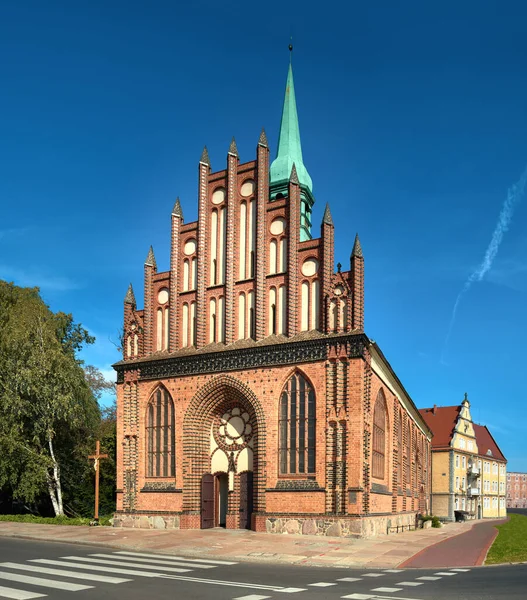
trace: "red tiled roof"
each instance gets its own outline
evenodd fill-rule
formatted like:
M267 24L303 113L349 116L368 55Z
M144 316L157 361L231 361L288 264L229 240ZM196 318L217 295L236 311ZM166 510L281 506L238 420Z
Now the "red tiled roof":
M479 454L484 456L487 455L500 460L506 461L506 459L502 453L487 427L485 426L474 424L474 428L476 436L476 440ZM492 454L487 454L489 449Z
M460 410L460 406L448 406L446 407L439 407L420 409L418 410L428 426L433 431L432 448L443 447L449 447Z

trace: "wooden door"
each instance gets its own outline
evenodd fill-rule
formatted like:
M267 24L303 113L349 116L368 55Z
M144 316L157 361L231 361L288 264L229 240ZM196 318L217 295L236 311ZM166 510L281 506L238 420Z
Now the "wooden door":
M251 529L251 517L253 510L253 472L246 472L248 471L240 473L240 506L239 510L240 520L239 526L243 529Z
M201 488L201 529L211 528L215 526L214 519L215 514L214 507L214 498L215 494L214 483L214 476L210 474L204 474L202 479Z

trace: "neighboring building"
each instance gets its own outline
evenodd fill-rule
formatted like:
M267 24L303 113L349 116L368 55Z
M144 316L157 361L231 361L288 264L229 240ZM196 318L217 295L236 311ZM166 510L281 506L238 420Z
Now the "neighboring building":
M311 179L303 162L292 73L289 67L277 156L270 166L268 141L263 130L256 148L256 160L241 164L234 138L228 151L226 168L212 173L206 148L198 165L198 221L185 224L179 198L171 214L170 270L159 272L151 247L144 266L144 309L138 310L131 285L124 301L123 360L115 365L118 376L117 396L118 478L116 525L137 527L250 528L260 531L336 535L367 535L415 526L416 514L429 511L431 432L378 346L364 334L364 260L359 238L355 238L348 271L334 264L334 222L326 205L318 239L311 236L313 197Z
M506 487L507 493L506 495L507 499L507 508L527 508L527 473L515 472L508 472L507 475Z
M460 406L435 407L419 410L433 434L432 445L432 497L431 512L441 518L447 520L454 520L456 510L466 511L474 518L486 518L506 516L505 496L506 460L487 427L473 423L470 411L470 404L466 395Z

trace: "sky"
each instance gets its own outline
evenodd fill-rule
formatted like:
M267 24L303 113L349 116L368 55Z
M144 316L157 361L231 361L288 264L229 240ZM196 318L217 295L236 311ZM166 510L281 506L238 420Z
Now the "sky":
M117 349L125 293L131 281L142 308L143 262L152 243L160 272L169 267L170 215L176 197L180 196L186 223L197 219L197 168L203 146L207 144L214 172L225 168L230 139L235 136L242 163L253 160L261 127L265 127L274 159L289 57L288 44L293 35L293 65L304 161L313 180L315 237L328 201L336 225L335 260L347 268L354 235L359 233L365 258L365 330L378 343L418 407L459 404L468 392L474 421L488 426L509 462L508 469L527 471L524 343L527 326L527 200L519 192L508 214L503 213L509 190L521 177L527 165L527 93L525 28L527 5L520 1L389 1L224 3L216 2L53 1L4 0L0 7L0 277L23 286L38 286L51 309L69 312L98 339L82 356L114 379L111 364L120 359Z

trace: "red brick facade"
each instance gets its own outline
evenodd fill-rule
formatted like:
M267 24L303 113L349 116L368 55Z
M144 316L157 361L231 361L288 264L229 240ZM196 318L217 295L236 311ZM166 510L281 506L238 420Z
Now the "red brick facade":
M301 187L293 165L287 196L269 200L269 149L263 131L256 148L256 161L241 164L234 139L228 151L226 169L212 174L206 149L198 165L198 222L185 223L179 199L172 213L170 271L158 272L152 249L144 266L144 310L137 310L131 287L124 301L124 359L115 365L118 375L118 495L116 524L127 526L197 528L220 524L233 528L248 526L239 514L249 511L249 526L259 531L345 535L366 535L412 525L418 512L427 512L430 488L430 432L377 345L364 334L364 261L358 237L353 248L349 270L334 269L334 226L327 206L319 238L300 241ZM167 391L174 408L174 426L155 403L160 387ZM175 462L173 474L153 477L147 472L159 464ZM373 426L374 403L382 402L382 426ZM211 473L214 488L209 509L206 481ZM293 375L301 387L284 396ZM165 429L174 427L174 446L169 448ZM213 521L203 516L211 508ZM308 461L313 460L314 472L309 471ZM377 472L371 472L374 454ZM246 478L252 472L252 489Z

